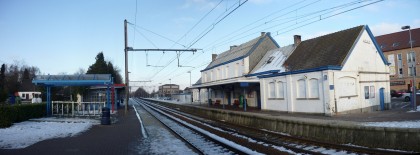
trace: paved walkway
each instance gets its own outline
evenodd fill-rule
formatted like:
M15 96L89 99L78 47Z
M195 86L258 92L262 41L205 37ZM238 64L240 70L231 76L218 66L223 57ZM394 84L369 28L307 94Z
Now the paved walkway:
M118 122L111 125L95 125L89 130L75 137L59 138L42 141L23 149L0 149L0 155L25 155L30 154L57 155L55 154L64 155L91 155L114 154L122 155L123 154L137 154L135 145L138 145L141 138L140 125L134 110L130 107L128 114L124 116L124 109L119 109L117 118Z

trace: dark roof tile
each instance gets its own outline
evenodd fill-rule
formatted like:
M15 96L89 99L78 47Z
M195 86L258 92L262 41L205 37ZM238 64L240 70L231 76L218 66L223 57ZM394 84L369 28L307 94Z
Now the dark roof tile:
M374 37L376 38L377 42L381 48L382 51L384 52L410 48L410 44L409 40L410 40L409 32L405 31L400 31L402 32L398 32L384 35ZM412 29L411 31L411 35L413 42L413 48L415 47L419 47L420 45L420 28L416 28L418 29ZM398 46L393 46L394 44L398 44Z
M299 70L308 69L331 65L336 66L341 66L348 53L351 49L354 43L361 32L364 28L364 26L359 26L344 30L330 34L315 38L303 41L299 44L295 50L285 62L285 66L287 70Z

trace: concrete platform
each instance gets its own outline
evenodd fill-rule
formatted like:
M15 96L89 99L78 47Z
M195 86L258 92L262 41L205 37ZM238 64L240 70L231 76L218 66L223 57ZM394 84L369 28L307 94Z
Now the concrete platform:
M383 127L366 126L361 124L365 122L402 121L407 121L420 120L420 112L415 112L409 113L410 107L405 105L402 101L402 105L396 106L391 110L362 113L337 115L332 117L320 115L288 113L272 111L262 111L252 107L248 107L246 112L241 108L226 106L210 106L206 104L190 104L176 103L164 101L160 101L161 103L171 107L179 109L181 111L207 118L218 120L222 120L230 123L261 128L262 129L285 133L292 135L316 140L332 142L333 143L358 145L375 148L395 149L420 152L420 128L405 128ZM401 103L396 101L396 105Z

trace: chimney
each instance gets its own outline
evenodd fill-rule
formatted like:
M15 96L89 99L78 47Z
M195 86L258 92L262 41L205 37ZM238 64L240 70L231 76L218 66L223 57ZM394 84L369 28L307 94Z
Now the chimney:
M231 50L236 47L238 46L236 45L232 45L234 46L230 46L230 50Z
M294 35L294 46L296 46L300 44L301 42L301 36L299 35Z
M212 61L216 60L217 54L212 54Z
M264 36L266 33L267 32L261 32L261 36Z

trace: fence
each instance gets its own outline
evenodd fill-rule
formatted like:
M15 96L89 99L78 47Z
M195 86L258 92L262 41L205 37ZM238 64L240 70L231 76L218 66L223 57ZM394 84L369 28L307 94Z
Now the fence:
M105 102L84 102L64 101L52 101L52 110L51 112L53 116L100 116L102 112L102 108L105 107Z

